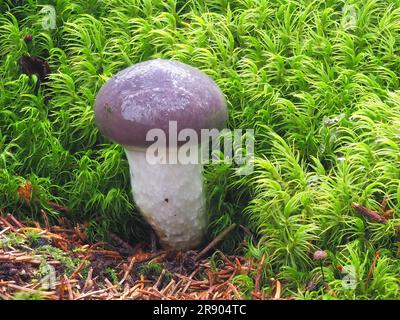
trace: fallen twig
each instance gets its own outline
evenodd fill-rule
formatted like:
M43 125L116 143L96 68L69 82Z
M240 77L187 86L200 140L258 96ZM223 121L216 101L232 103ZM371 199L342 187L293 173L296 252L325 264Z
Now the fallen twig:
M260 290L260 282L262 274L262 273L264 266L265 258L265 254L263 254L263 255L259 264L258 263L257 271L255 279L255 285L254 290L255 292L259 292Z
M127 269L124 275L122 280L118 283L121 285L124 283L132 270L134 264L136 260L136 258L134 257L132 257L129 264Z
M215 246L226 237L227 233L228 235L236 226L236 224L234 223L231 225L223 231L217 236L195 257L195 261L197 261L201 258L207 253Z
M21 222L14 217L11 213L8 213L7 216L8 219L12 221L12 223L13 223L19 228L23 228L24 226Z
M166 271L164 268L161 273L153 287L154 289L158 290L158 286L159 286L166 272Z
M81 295L76 298L76 300L78 300L89 297L93 295L99 294L102 293L107 292L107 291L117 287L117 285L114 285L114 286L99 290L86 293L86 294Z
M387 219L385 217L381 216L379 212L371 210L357 203L354 203L350 206L352 206L352 208L356 210L364 216L376 222L383 223L387 223Z
M50 225L48 217L46 213L43 209L40 209L40 211L42 215L43 219L45 223L45 226L47 230L50 230Z
M281 284L279 280L275 280L275 292L274 299L280 299L281 295Z
M109 230L108 234L111 240L113 240L124 252L130 254L128 255L132 255L135 251L135 249L128 243L112 232L110 231Z
M87 262L87 261L85 258L79 265L74 272L73 272L69 278L71 280L73 280L79 273L83 268Z
M373 273L378 259L380 255L380 253L378 250L375 254L375 256L370 269L366 280L365 287L368 288L370 279L371 279Z
M93 286L92 276L93 274L93 268L90 268L88 272L88 275L83 288L82 290L84 293L91 289Z
M64 213L68 213L69 211L69 209L63 206L51 201L48 201L48 205L52 207L54 209L60 212Z

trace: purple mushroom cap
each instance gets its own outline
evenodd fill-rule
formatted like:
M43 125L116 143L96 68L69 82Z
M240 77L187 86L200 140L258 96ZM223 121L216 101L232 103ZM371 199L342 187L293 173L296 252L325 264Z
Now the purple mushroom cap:
M153 141L146 141L146 135L149 130L158 128L164 130L168 142L168 135L169 121L176 121L178 131L188 128L195 130L200 138L201 129L222 129L227 119L227 112L226 101L222 92L213 80L203 72L188 65L177 61L157 59L136 64L121 71L107 81L100 90L95 100L95 121L102 134L115 142L124 146L145 147L151 145Z
M316 251L315 251L313 255L313 259L317 261L318 260L322 260L326 258L328 257L326 256L328 256L326 252L322 250L318 250Z

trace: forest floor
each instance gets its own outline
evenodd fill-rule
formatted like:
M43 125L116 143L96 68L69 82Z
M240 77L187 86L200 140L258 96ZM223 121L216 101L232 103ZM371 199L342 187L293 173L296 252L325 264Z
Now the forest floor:
M220 251L215 251L211 257L203 259L213 248L217 241L212 242L200 251L176 252L156 249L149 243L139 243L133 247L115 234L110 233L111 243L87 243L84 225L73 225L65 218L60 225L42 226L37 222L23 223L12 214L2 215L0 217L0 299L35 300L41 299L60 300L70 300L93 299L101 300L120 299L240 299L280 299L281 285L279 281L272 279L274 291L272 295L260 291L260 282L264 261L258 261L234 255L225 255ZM241 276L253 275L255 284L252 290L244 290L243 286L235 280Z

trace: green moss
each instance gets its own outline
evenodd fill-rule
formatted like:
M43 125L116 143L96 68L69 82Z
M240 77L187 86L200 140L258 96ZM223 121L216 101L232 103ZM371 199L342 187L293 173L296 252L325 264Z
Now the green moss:
M164 273L162 280L161 286L168 284L172 279L173 278L173 274L169 271L165 269L165 268L162 264L158 263L148 262L150 263L144 263L139 266L138 266L136 270L138 275L143 275L145 279L151 279L155 281L157 280L164 269L166 270Z
M55 260L60 262L64 267L64 274L68 275L69 276L77 269L81 262L82 261L78 259L71 256L70 254L50 245L44 245L37 248L32 253L37 254L44 258L49 257ZM87 265L83 267L86 268L89 263L87 260Z
M232 282L238 289L241 294L243 299L251 299L251 293L253 292L254 288L254 280L248 276L246 275L238 275L233 278Z
M22 291L14 294L13 299L14 300L43 300L44 298L44 296L42 294L35 292L34 293Z
M109 267L104 270L105 275L110 278L111 282L116 285L117 284L119 284L119 280L116 271L112 268Z
M137 269L138 274L141 275L146 276L153 275L151 276L156 276L160 275L163 269L163 267L161 264L157 263L153 263L149 262L151 263L145 263L140 265Z
M6 235L5 236L4 234L2 239L0 239L0 248L11 248L16 246L21 245L26 243L26 238L23 236L19 234L15 233L10 233Z
M266 263L263 277L279 279L285 283L282 294L302 298L368 298L399 297L399 284L392 278L400 267L396 254L398 241L395 226L399 224L400 176L399 168L400 132L399 55L400 35L399 31L400 5L398 1L369 0L293 1L143 1L139 0L15 1L5 0L0 5L0 208L24 218L41 219L40 209L44 208L52 220L63 214L49 207L49 200L70 208L69 220L89 222L88 236L93 240L104 239L108 230L114 230L132 242L149 237L143 222L136 212L130 190L129 171L123 150L100 135L93 122L93 103L98 90L111 75L132 64L155 57L180 60L203 70L216 80L225 94L229 105L229 128L255 129L255 171L249 176L240 176L233 165L222 164L205 166L205 178L210 219L209 240L233 223L244 225L254 236L247 235L241 227L228 236L219 247L232 252L243 240L247 243L245 255L259 259L264 253ZM326 266L330 291L308 292L309 274L316 268L311 255L315 249L327 250L333 254ZM37 77L22 75L18 61L26 53L48 60L51 70L48 82L38 88ZM351 208L352 201L380 211L380 202L386 197L395 217L385 225L367 221ZM354 264L360 269L356 291L341 290L342 274L335 269L335 263ZM54 5L57 14L55 30L43 30L39 5ZM378 268L368 287L363 287L377 249L385 252L377 262ZM27 178L33 185L29 204L18 197L18 189ZM357 258L346 261L351 247ZM28 44L22 39L29 33L34 37ZM64 261L70 270L77 264L72 261ZM1 241L18 244L21 238Z

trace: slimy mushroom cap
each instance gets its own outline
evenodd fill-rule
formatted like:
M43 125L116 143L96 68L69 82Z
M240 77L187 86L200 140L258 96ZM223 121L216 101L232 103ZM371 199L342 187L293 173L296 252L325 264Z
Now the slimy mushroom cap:
M162 129L165 133L168 142L168 131L169 121L177 121L177 131L188 128L194 129L200 138L201 129L222 129L227 119L227 109L224 95L214 81L204 73L190 66L180 62L171 60L155 59L139 63L121 71L107 81L100 90L95 100L95 121L102 134L115 142L124 146L139 147L148 147L153 141L146 141L146 133L152 129Z

